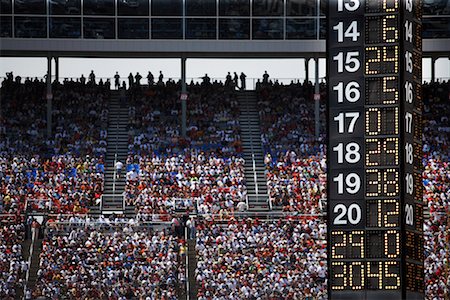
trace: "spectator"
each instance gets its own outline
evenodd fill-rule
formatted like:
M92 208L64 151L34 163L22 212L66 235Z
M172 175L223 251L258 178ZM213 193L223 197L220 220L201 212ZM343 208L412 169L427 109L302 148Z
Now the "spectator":
M149 71L147 76L148 86L152 86L154 83L154 78L153 74Z
M94 85L95 85L95 75L93 70L91 70L91 72L89 76L89 82Z
M264 84L268 84L269 82L269 75L266 70L263 75L263 79L262 83Z
M115 88L118 89L119 89L120 85L120 76L117 71L115 75L114 74L115 84Z
M239 87L238 86L238 75L235 71L234 73L233 82L235 88Z
M116 177L118 180L121 176L122 171L123 167L123 163L120 161L116 161L115 165L116 173Z
M142 78L142 77L139 73L138 71L137 74L135 76L135 82L137 87L140 87L140 81Z
M247 77L242 71L240 75L241 86L241 90L245 90L246 88L246 77Z
M130 89L134 86L134 78L131 72L130 73L128 77L128 85Z

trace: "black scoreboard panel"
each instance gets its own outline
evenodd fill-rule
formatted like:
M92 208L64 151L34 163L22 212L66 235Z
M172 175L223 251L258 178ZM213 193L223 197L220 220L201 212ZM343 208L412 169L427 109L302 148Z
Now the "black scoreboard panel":
M421 0L328 0L327 70L329 86L328 97L328 210L329 234L328 238L329 272L329 295L331 299L424 299L423 250L423 217L421 175L422 138L421 115L422 108L421 79L422 66L421 57Z

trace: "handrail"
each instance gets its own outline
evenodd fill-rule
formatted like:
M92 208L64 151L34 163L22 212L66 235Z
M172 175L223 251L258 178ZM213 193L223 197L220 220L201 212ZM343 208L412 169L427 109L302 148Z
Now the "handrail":
M122 209L125 213L126 206L125 197L126 196L122 194Z
M118 145L118 141L119 135L117 134L119 129L119 115L117 115L116 118L116 136L115 151L113 167L113 195L112 193L113 199L115 199L116 193L116 189L117 171L116 164L118 160L117 161ZM123 196L122 203L122 209L125 210L125 200ZM102 204L101 210L102 213L103 211L103 206ZM102 197L102 202L103 204L103 195Z
M254 177L255 189L257 202L259 202L259 191L257 177L256 169L255 158L253 150L252 151L252 164ZM253 147L253 142L252 144L252 149Z
M268 197L269 209L272 210L273 208L272 198L271 198L269 194Z
M27 272L26 272L24 288L23 293L23 299L26 299L26 293L28 288L28 284L30 273L31 266L33 253L34 246L35 242L35 237L37 233L38 235L38 229L36 228L31 228L32 235L32 239L29 250L29 256L27 262Z
M189 253L188 238L188 229L189 228L185 227L185 241L186 245L185 262L186 266L185 267L185 274L186 280L185 278L186 286L186 300L189 300L190 298L190 292L189 273L189 259L188 255Z

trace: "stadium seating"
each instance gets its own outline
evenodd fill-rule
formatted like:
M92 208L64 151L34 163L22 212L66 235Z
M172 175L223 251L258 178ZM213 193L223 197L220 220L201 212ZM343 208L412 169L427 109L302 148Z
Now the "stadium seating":
M88 222L82 227L72 226L66 231L56 223L83 220L72 214L85 214L103 194L109 91L104 87L67 81L64 85L55 84L53 136L46 138L45 103L41 98L45 91L45 84L36 80L20 84L6 79L2 84L2 112L0 125L0 299L13 299L22 287L27 267L21 253L25 231L23 222L25 213L40 212L64 214L48 222L35 296L80 298L87 297L117 299L145 293L154 298L176 299L183 289L186 278L182 259L186 252L185 241L167 230L136 227L135 221L122 220L113 226L103 219ZM235 211L245 210L246 188L240 138L239 107L233 91L217 83L190 86L187 139L180 138L179 84L171 82L148 89L137 89L129 91L127 104L129 113L128 136L127 182L124 195L127 202L135 206L139 220L153 220L153 215L166 215L161 221L171 221L174 214L187 211L218 215L222 222L199 218L196 238L198 299L242 299L251 296L279 299L297 299L303 297L326 300L326 228L321 218L262 220L251 218L230 219ZM325 127L321 124L322 138L318 141L314 140L313 89L309 83L285 85L260 83L258 91L262 136L265 153L266 175L270 199L275 207L291 214L320 214L319 200L326 200L326 186ZM450 121L449 82L424 84L423 95L423 130L424 198L430 217L425 223L425 270L427 299L446 299L450 292L450 176L449 153Z
M184 140L180 134L179 121L181 114L177 93L178 86L170 83L163 86L156 86L149 89L133 89L130 94L131 104L129 111L129 155L127 161L128 176L124 194L126 203L135 205L137 215L141 217L157 214L173 213L176 207L182 207L202 213L217 214L227 214L243 207L246 195L245 182L243 175L243 161L240 157L239 123L237 103L233 92L230 88L218 83L206 85L189 85L189 106L187 118L187 136Z
M52 231L47 234L40 257L40 266L36 288L33 293L34 297L42 296L53 299L64 297L75 299L130 299L145 295L153 299L163 299L174 300L179 298L177 294L184 289L185 273L184 259L185 249L184 242L165 229L157 230L150 228L137 228L126 223L118 223L114 220L107 225L87 228L83 226L74 229L67 234L62 231Z
M326 299L326 227L320 219L264 221L249 218L241 221L230 221L226 224L203 222L197 225L197 235L196 248L198 261L196 275L198 290L198 299Z

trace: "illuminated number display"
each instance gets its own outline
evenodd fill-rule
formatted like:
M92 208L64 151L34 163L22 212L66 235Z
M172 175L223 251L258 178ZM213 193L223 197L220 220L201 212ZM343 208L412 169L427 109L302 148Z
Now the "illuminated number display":
M329 84L328 149L328 211L329 233L328 249L329 261L329 299L384 299L423 298L423 217L421 171L422 131L421 114L422 108L421 79L422 69L421 0L329 0L328 5L327 71Z

